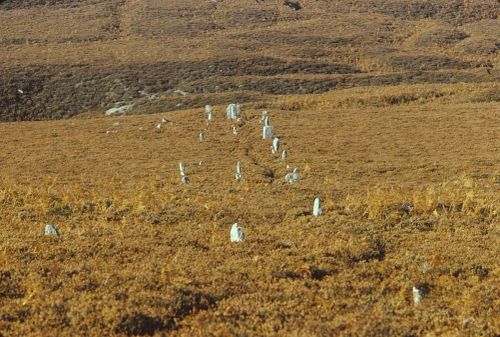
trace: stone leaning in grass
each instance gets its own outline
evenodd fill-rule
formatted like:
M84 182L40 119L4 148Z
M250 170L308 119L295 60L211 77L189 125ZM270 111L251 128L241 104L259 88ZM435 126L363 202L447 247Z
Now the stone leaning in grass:
M234 223L231 228L230 233L230 241L233 242L243 242L245 238L245 235L243 230L242 227L240 227L238 223Z

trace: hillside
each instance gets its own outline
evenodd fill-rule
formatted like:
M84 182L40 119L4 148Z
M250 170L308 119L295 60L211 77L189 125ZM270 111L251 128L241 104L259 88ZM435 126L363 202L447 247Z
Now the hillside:
M322 93L331 90L362 86L432 83L484 83L498 80L499 10L497 0L465 1L440 0L344 1L338 0L302 1L302 9L295 11L279 1L256 1L228 0L217 3L208 0L164 1L155 0L135 1L112 0L50 1L4 1L0 2L0 73L0 119L5 121L55 119L91 112L101 113L115 106L133 105L130 113L157 112L203 106L208 101L214 104L222 104L231 99L243 102L266 101L270 95ZM176 90L187 92L187 96L179 95Z
M282 1L108 0L0 0L0 336L374 336L469 336L500 337L500 138L498 1L412 0L301 0L287 7ZM264 110L279 140L279 150L271 152L275 140L262 140ZM238 222L245 234L244 242L231 242L230 229ZM226 119L228 103L241 103L239 119ZM313 214L316 197L320 200L321 215ZM204 105L213 106L213 119L209 121ZM106 115L112 108L126 113Z

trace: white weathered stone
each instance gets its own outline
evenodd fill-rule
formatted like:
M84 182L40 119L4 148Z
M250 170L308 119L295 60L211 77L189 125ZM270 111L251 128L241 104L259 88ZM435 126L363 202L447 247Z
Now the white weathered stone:
M206 105L205 107L205 111L207 114L207 118L209 122L212 121L213 117L213 109L210 105Z
M270 126L270 117L267 115L263 117L263 120L264 126Z
M233 242L243 242L245 238L244 232L242 228L243 227L240 227L238 223L234 223L231 228L230 235L230 241Z
M277 154L279 149L280 143L280 141L278 137L276 137L273 139L272 152L273 154Z
M231 103L232 104L229 104L226 110L226 118L229 119L236 120L239 118L239 114L241 111L240 105Z
M186 168L184 163L183 162L179 162L179 168L181 176L186 176Z
M412 290L414 303L416 305L420 304L422 299L423 295L421 290L414 286L413 286Z
M273 135L273 127L271 126L264 126L263 129L263 139L266 140L272 139Z
M294 170L286 175L285 177L285 181L291 184L296 183L299 181L299 174L297 168L294 168Z
M125 105L118 107L114 107L107 110L106 109L105 115L108 116L120 114L125 114L132 108L132 104L128 104L130 105Z
M321 206L321 201L319 197L316 197L314 201L313 208L313 216L317 217L321 215L322 215L323 212Z
M267 119L269 118L268 113L267 111L263 111L262 114L262 116L259 122L260 122L260 123L265 125L266 118Z
M236 126L232 125L231 127L232 129L232 133L233 135L237 135L238 133Z
M205 137L204 132L200 132L199 135L199 141L201 142L205 140Z
M179 89L175 90L174 89L174 93L175 93L179 94L183 96L186 96L190 93L181 90Z
M235 178L237 182L238 180L238 182L242 180L241 168L241 164L239 160L236 165L236 171Z
M46 236L53 236L57 237L59 236L59 232L58 231L53 224L46 224L44 230Z
M282 152L281 156L281 160L285 161L286 160L288 155L288 152L285 148Z

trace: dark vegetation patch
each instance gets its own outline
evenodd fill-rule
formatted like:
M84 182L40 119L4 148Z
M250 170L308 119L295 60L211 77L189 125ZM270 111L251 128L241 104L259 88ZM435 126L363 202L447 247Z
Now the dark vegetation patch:
M191 83L185 88L191 92L200 92L211 93L235 90L236 89L246 91L259 92L269 94L304 94L323 93L335 89L340 89L361 86L374 86L404 84L439 83L478 82L488 81L489 78L465 72L453 71L439 72L413 71L409 72L392 73L381 75L360 75L356 76L348 75L336 78L318 79L306 79L275 77L265 78L246 78L242 79L222 78L209 78Z
M102 0L74 0L70 1L66 0L25 0L21 1L17 0L0 0L0 10L8 10L24 8L28 8L42 6L68 7L79 7L84 5L88 5L102 3Z
M490 80L486 71L484 76L460 71L435 72L421 71L394 73L379 75L352 75L358 70L334 64L307 62L284 62L270 58L257 58L249 60L225 60L194 62L168 62L155 64L131 65L123 65L106 68L98 68L90 66L40 66L22 69L12 68L3 70L4 75L0 79L0 121L57 119L71 117L83 112L94 111L103 112L117 104L135 103L133 113L148 113L204 106L207 100L213 104L223 104L231 98L241 103L249 102L261 96L253 93L270 94L302 94L323 93L333 89L360 86L373 86L403 84L438 83L479 82ZM278 76L298 73L331 74L338 72L349 73L334 78L312 79L286 78ZM190 95L182 96L173 94L175 89L187 91ZM397 59L393 62L402 67L405 61Z
M87 111L102 111L113 106L117 102L131 102L141 98L146 93L153 94L162 93L179 88L186 90L194 89L189 83L220 76L226 77L252 75L266 76L282 74L311 73L315 74L354 73L359 71L348 66L334 64L305 62L286 62L272 58L258 57L253 59L239 60L232 59L222 60L209 60L197 62L169 62L154 64L126 65L104 68L89 66L36 66L24 69L12 68L3 70L4 75L0 79L0 120L32 120L65 118ZM195 105L189 98L175 102L177 108L184 108ZM173 101L157 109L172 108ZM195 88L198 93L208 92L203 87ZM221 92L216 85L209 92ZM234 87L231 91L242 91ZM189 101L186 106L183 101Z
M276 31L269 31L264 34L249 32L233 35L232 38L239 40L245 40L254 43L270 45L286 45L316 47L338 47L352 45L357 41L351 37L335 37L335 38L310 35L301 35L293 33L280 32Z
M470 63L443 56L413 55L389 55L381 58L381 61L395 70L428 70L451 69L466 69L472 66Z
M438 1L432 0L417 0L401 1L372 0L362 1L351 0L340 2L343 7L363 12L378 13L406 20L435 19L439 19L455 23L461 23L477 21L485 19L496 19L498 15L498 2L494 0L465 1L461 0L442 0Z
M177 322L190 315L203 310L208 310L214 307L219 299L206 293L184 289L180 289L175 295L173 299L165 304L167 312L165 315L156 315L154 316L139 312L128 313L124 315L114 329L114 333L123 334L130 336L134 336L153 335L158 332L166 332L175 329Z

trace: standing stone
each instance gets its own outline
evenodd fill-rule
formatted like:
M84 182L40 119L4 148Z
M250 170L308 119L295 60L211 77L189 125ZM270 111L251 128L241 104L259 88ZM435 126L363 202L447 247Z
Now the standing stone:
M263 129L263 139L266 140L272 139L273 135L273 127L271 126L264 126Z
M229 104L226 110L226 118L228 119L237 120L241 111L240 105L231 103L232 104Z
M420 304L423 296L421 290L414 286L413 286L412 290L414 302L415 306L416 305Z
M270 126L270 118L267 114L264 118L264 126Z
M276 137L273 139L272 152L273 154L277 154L279 149L280 143L280 141L278 137Z
M59 232L58 231L53 224L46 224L45 227L44 232L46 236L52 236L57 237L59 236Z
M236 126L232 125L231 129L232 127L232 133L233 135L237 135L238 133Z
M213 110L211 106L210 105L206 105L205 108L205 112L207 113L207 117L209 122L212 121L213 117Z
M236 171L235 178L237 182L238 180L238 182L242 180L241 168L241 164L239 160L236 165Z
M205 140L205 137L204 132L200 132L199 135L199 141L201 142Z
M185 173L186 169L185 164L183 162L179 162L179 168L181 176L185 176L187 174Z
M243 242L245 238L244 232L242 228L240 227L238 223L234 223L232 226L230 233L230 241L233 242Z
M319 197L316 197L314 201L313 208L313 216L317 217L321 215L322 215L323 212L321 206L321 201Z
M265 125L265 120L269 118L269 116L267 111L263 111L262 114L262 116L260 120L260 123Z
M285 148L282 152L281 156L281 160L284 161L286 160L288 155L288 152Z

